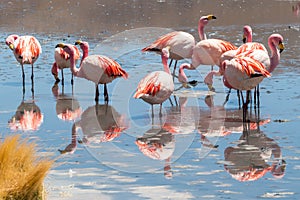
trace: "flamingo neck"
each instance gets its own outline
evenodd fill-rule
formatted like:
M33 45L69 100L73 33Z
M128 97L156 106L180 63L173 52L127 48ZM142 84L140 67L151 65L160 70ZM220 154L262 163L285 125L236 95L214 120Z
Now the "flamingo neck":
M198 32L200 40L206 40L207 38L204 32L204 26L205 26L199 19L198 28Z
M79 69L77 67L76 69L75 61L74 52L70 53L69 52L70 58L70 67L71 71L74 76L78 76ZM83 60L82 58L81 63ZM81 67L81 64L80 65Z
M162 55L162 61L164 69L165 72L169 74L171 74L171 72L168 66L168 57L163 54Z
M80 67L84 59L88 56L89 52L89 48L87 44L86 44L82 46L81 45L82 52L83 50L83 54L80 64Z
M267 70L271 73L277 66L279 64L280 56L279 50L276 47L276 46L272 40L269 40L268 42L270 50L271 50L270 65L269 70Z
M188 81L188 79L184 71L184 69L191 69L191 65L187 63L182 64L179 68L179 70L178 81L182 83L187 83Z
M246 37L247 39L246 43L247 42L252 42L253 40L253 38L252 33L248 33Z

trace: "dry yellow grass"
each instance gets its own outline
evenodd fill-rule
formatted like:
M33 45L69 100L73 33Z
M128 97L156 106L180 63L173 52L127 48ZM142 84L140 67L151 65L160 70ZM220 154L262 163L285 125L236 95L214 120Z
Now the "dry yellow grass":
M45 178L53 163L53 161L49 159L43 159L37 155L36 148L36 144L20 138L20 135L16 135L12 136L8 136L4 141L0 141L0 200L12 200L16 199L21 200L25 200L44 199L44 192L43 183Z

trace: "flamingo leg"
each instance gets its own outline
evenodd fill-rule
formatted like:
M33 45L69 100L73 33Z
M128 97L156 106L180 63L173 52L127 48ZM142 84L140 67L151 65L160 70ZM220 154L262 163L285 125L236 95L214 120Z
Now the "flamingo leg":
M63 69L61 69L61 74L62 78L61 82L62 80L61 84L64 85L64 76Z
M99 91L98 84L95 84L96 87L95 92L95 98L96 104L98 102L99 98Z
M74 81L74 77L72 73L71 78L71 84L73 87Z
M104 84L104 98L106 103L108 103L109 99L107 90L107 86L108 85Z
M32 94L32 98L34 98L34 80L32 78L32 85L31 90Z
M33 64L30 66L32 66L31 68L31 72L32 74L31 75L31 79L33 83L34 75L34 73Z
M23 83L23 94L25 94L25 75L24 68L23 64L21 64L22 72L22 77L23 81L22 79Z
M173 60L174 59L171 59L169 65L169 69L171 67Z
M172 72L173 78L173 82L175 78L175 73L177 65L177 60L176 60L174 65L173 74Z
M159 117L163 116L162 115L162 102L160 105Z
M151 109L152 113L151 117L152 115L152 122L153 124L154 113L153 104L151 104Z
M223 104L224 107L227 102L228 102L231 91L231 88L229 88L229 90L226 96L225 100Z
M256 95L255 93L254 95L258 97L256 97L257 99L257 106L259 109L260 105L260 98L259 85L257 85Z
M250 101L251 91L249 90L247 90L246 95L246 100L247 101L243 102L243 121L246 122L247 121L246 117L248 109L248 105Z

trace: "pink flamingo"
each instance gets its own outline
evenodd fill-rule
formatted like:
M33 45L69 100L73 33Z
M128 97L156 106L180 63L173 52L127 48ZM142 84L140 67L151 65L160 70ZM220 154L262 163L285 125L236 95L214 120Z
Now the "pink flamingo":
M167 65L167 63L169 56L169 48L171 47L166 47L162 49L162 56L161 54L164 71L156 71L152 72L144 77L139 83L135 95L134 93L134 98L140 98L144 100L146 102L152 105L152 116L154 115L153 112L153 104L160 104L160 114L161 116L162 103L167 99L168 99L173 92L174 90L174 84L172 76L170 72L170 70Z
M105 56L99 55L92 55L88 56L88 52L89 46L87 42L77 41L75 44L76 46L78 43L83 51L83 55L81 61L79 70L75 65L75 54L73 46L68 44L59 44L55 47L62 47L64 51L70 55L70 67L71 71L74 76L84 78L91 81L95 83L96 88L95 95L95 101L98 102L99 96L98 84L104 84L104 98L107 103L109 99L106 84L111 82L115 79L119 77L128 78L127 72L121 68L121 67L117 62L112 59Z
M58 77L58 73L60 69L61 71L62 80L62 85L64 85L64 78L63 69L66 68L70 68L70 58L69 54L65 52L62 48L59 47L55 48L54 56L55 60L55 61L53 64L52 69L51 71L57 83L58 82L61 80ZM75 63L78 59L79 60L81 54L80 53L79 49L74 45L73 46L75 54L74 52ZM72 73L71 83L73 86L73 75Z
M170 63L170 67L173 60L176 60L173 73L174 74L176 67L177 61L183 59L192 57L193 49L195 45L196 42L194 37L190 34L186 32L180 31L175 31L173 32L172 32L162 36L148 46L142 49L143 52L147 51L151 51L156 52L161 54L163 48L169 46L170 46L171 50L170 55L171 62ZM200 40L205 40L206 36L204 32L204 28L208 23L209 20L215 19L217 18L213 15L206 15L208 16L203 16L199 19L198 26L198 32Z
M192 59L192 64L184 63L180 66L178 80L184 85L188 83L188 80L184 72L184 69L193 70L194 70L200 65L212 65L210 66L216 65L220 67L221 65L221 55L226 52L228 51L237 49L237 47L229 42L223 40L217 39L208 39L200 41L196 44L193 50ZM220 70L219 72L214 74L219 76L222 75ZM213 87L208 89L213 90Z
M224 61L222 65L222 69L224 73L223 80L225 84L232 88L240 90L245 90L249 91L257 86L264 79L265 75L260 73L256 74L250 74L245 71L240 65L245 65L245 62L243 62L243 59L248 58L254 59L256 63L260 63L263 67L263 71L267 71L269 75L276 68L279 63L280 59L280 53L284 50L283 37L279 34L272 34L268 39L268 44L271 51L271 56L269 56L267 52L263 50L259 49L252 50L238 54L233 60L233 62L229 61ZM257 96L259 96L258 89L257 92Z
M251 50L262 50L266 52L267 54L267 51L263 44L255 42L252 42L252 29L249 25L245 25L243 28L243 43L245 44L241 45L238 49L228 51L222 54L221 59L221 63L225 60L231 60L235 56L242 53L247 52ZM212 86L213 82L213 76L217 75L218 76L220 75L219 72L215 71L210 71L212 72L208 73L204 80L205 84L207 84L210 89L214 90ZM225 101L224 104L228 101L230 92L231 92L232 87L228 84L226 80L222 79L224 80L224 84L228 89L229 87L229 91ZM239 97L239 92L237 89L238 99ZM221 70L221 74L223 73Z
M13 34L14 35L9 35L6 39L6 43L13 52L16 59L21 65L22 69L23 87L23 93L25 89L25 76L23 64L31 64L32 68L32 72L31 76L32 84L34 76L33 73L34 72L33 67L33 65L38 58L41 53L42 53L42 49L40 44L38 40L33 36L28 35L24 36L20 36ZM32 90L33 92L33 87Z

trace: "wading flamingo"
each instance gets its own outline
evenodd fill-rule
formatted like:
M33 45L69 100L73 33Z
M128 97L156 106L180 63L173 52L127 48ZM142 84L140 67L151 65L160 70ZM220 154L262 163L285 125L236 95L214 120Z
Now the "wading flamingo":
M23 87L23 93L25 90L25 79L24 64L31 64L32 68L31 80L32 82L32 92L33 90L33 84L34 74L33 65L38 58L41 53L42 53L42 49L40 44L38 40L33 36L28 35L24 36L20 36L13 34L14 35L9 35L6 39L6 43L13 52L16 59L21 65L22 69Z
M159 113L161 116L162 103L167 99L170 97L174 90L174 85L173 78L170 72L170 70L167 64L167 63L169 56L169 48L171 47L166 47L162 49L162 56L161 54L164 71L154 71L144 77L139 83L136 92L133 97L135 98L139 98L143 99L147 103L151 104L152 108L152 116L154 116L153 109L153 104L160 104L160 113Z
M99 55L92 55L88 56L88 50L89 46L87 42L78 41L74 44L79 44L82 50L83 50L83 54L80 65L80 68L76 68L75 63L74 49L72 45L59 43L56 47L62 47L64 51L66 51L70 56L70 61L71 63L70 68L73 75L77 77L84 78L91 81L95 83L96 88L95 93L95 101L98 102L99 96L98 84L104 84L104 98L107 103L109 99L106 84L111 82L115 79L119 77L127 78L128 76L127 72L121 68L121 67L117 62L112 59L105 56Z
M64 51L61 47L56 47L55 50L54 55L55 61L53 64L51 71L57 83L58 82L60 81L58 74L59 70L61 70L61 77L62 85L64 85L64 78L63 69L66 68L70 68L70 58L69 54ZM80 59L81 54L80 53L79 49L74 45L73 46L75 54L74 52L74 54L75 62ZM73 73L71 79L71 83L73 86Z
M196 41L194 37L189 33L181 31L175 31L170 33L169 33L162 36L148 46L142 49L143 52L148 51L156 52L160 54L161 54L163 48L169 46L171 50L170 55L171 63L170 61L170 67L173 60L176 60L174 67L173 76L175 71L177 62L179 60L187 58L191 58L192 56L193 49L196 43ZM204 40L206 39L206 35L204 32L204 28L208 23L209 20L215 19L217 18L213 15L206 15L208 16L203 16L199 19L198 26L198 32L200 40Z
M238 54L233 60L239 62L239 64L236 62L233 63L229 61L224 61L221 68L224 73L223 80L224 83L232 88L240 90L250 90L257 86L262 81L265 76L261 76L261 73L255 74L250 74L245 71L240 65L244 65L244 63L239 61L244 58L250 58L260 63L269 74L276 68L279 63L280 59L280 53L284 50L283 37L279 34L272 34L268 39L268 44L271 51L271 56L269 56L267 52L263 50L259 49L252 50ZM256 92L257 97L259 97L258 88Z
M245 25L243 28L243 39L242 39L244 44L239 47L238 49L232 50L226 52L221 55L221 63L225 60L231 60L235 55L252 50L256 50L257 49L265 51L267 54L267 51L263 44L255 42L252 42L252 29L249 25ZM218 76L224 73L222 71L220 72L216 71L212 70L214 71L209 72L205 78L204 81L205 84L207 84L209 89L214 90L213 86L213 76ZM230 85L225 81L224 84L228 89L229 87L229 91L225 101L224 104L228 101L231 90L232 89ZM239 91L237 90L238 98L239 96Z

